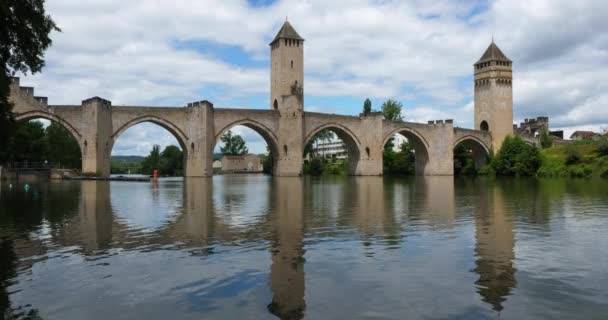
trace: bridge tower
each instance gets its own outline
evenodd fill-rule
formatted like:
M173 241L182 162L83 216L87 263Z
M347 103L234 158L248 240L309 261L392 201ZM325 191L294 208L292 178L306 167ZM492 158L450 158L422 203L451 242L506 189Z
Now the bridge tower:
M512 82L512 61L505 56L504 54L493 41L479 60L474 65L474 85L475 129L486 131L490 131L492 135L492 146L495 151L498 151L505 137L509 135L513 134L513 105Z
M302 167L304 127L303 122L303 48L304 40L295 30L288 21L285 21L277 34L270 44L271 54L271 89L270 98L271 109L279 112L279 119L277 137L278 143L277 150L275 150L276 164L274 169L275 175L284 176L296 176L301 174Z

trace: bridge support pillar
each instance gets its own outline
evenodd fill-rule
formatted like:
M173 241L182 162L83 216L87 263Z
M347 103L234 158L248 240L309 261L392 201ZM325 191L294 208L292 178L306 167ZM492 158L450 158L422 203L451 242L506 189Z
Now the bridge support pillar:
M361 117L361 124L362 130L360 131L366 133L359 136L360 142L359 160L355 169L354 174L360 176L377 176L382 175L383 171L383 116L379 113L374 113L370 115Z
M112 119L111 102L98 97L94 97L89 99L82 101L82 108L80 126L80 131L82 134L82 170L83 174L100 176L101 177L109 177L110 173L110 162L112 126Z
M205 100L198 102L190 103L187 107L187 125L185 126L188 139L183 147L185 152L184 177L205 177L212 176L213 149L215 145L214 132L213 104Z
M443 123L441 124L436 124L434 128L430 132L428 139L428 158L424 167L423 175L442 175L449 176L453 175L453 148L454 134L453 125L450 123ZM417 155L417 161L419 160Z
M282 101L278 126L278 150L276 150L277 156L276 164L274 170L274 175L279 176L299 176L302 174L303 156L303 104L302 95L294 94L282 96Z

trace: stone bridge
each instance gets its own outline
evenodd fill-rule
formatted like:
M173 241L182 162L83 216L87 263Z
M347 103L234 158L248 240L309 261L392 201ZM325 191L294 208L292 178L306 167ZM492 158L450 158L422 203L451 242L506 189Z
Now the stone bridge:
M212 103L205 101L190 103L183 107L115 106L109 101L98 97L83 100L80 105L48 105L47 98L34 96L34 88L21 86L19 78L14 78L11 87L10 101L14 104L14 112L18 121L26 121L38 118L48 119L62 125L74 136L80 147L82 155L82 169L84 173L96 174L106 177L110 174L110 157L114 143L126 129L143 122L155 123L172 133L179 143L184 153L185 177L212 176L213 150L219 138L224 132L237 125L246 126L256 131L266 140L273 158L273 173L280 176L301 176L304 146L321 130L329 129L345 142L348 151L349 173L353 175L381 175L383 167L383 148L388 139L397 133L406 137L414 147L416 156L416 173L422 175L453 175L453 149L459 144L467 144L474 153L477 165L482 165L492 146L491 132L456 128L451 121L430 121L426 124L386 120L378 113L356 116L339 115L304 111L301 92L281 96L281 107L268 110L215 108Z

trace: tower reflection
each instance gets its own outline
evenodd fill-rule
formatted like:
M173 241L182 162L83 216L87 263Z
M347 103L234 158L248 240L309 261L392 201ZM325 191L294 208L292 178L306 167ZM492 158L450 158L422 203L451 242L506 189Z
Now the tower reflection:
M272 302L267 306L270 312L282 319L300 319L304 317L305 303L304 297L305 291L304 255L303 242L304 225L303 218L303 182L301 178L278 177L273 180L274 206L272 222L273 235L271 242L271 249L272 263L270 273L270 285L273 295Z
M475 211L476 241L475 250L476 258L476 267L474 271L480 276L476 282L477 291L482 297L482 301L491 304L494 310L501 311L504 303L516 285L515 270L513 266L514 254L514 226L512 214L505 204L500 186L475 183L475 192L478 196Z

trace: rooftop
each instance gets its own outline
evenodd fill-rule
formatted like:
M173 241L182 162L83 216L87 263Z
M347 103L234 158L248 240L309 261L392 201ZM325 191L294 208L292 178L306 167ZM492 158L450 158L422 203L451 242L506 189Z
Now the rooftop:
M481 57L476 63L476 64L490 61L496 61L513 62L505 56L505 55L496 44L495 44L493 40L492 42Z
M287 39L301 40L302 41L304 40L295 30L288 21L285 21L283 25L275 37L270 44L272 44L278 40L282 38Z

